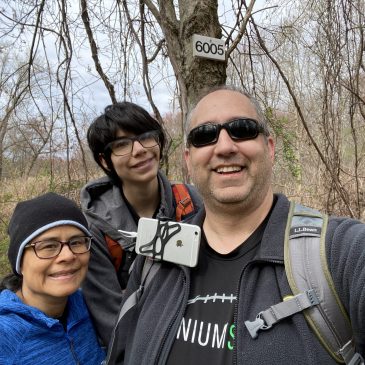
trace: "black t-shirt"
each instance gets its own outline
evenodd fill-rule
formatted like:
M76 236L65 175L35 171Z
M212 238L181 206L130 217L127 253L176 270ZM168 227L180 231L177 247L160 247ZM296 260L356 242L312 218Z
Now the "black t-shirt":
M58 319L60 323L63 327L66 333L67 331L67 324L68 310L68 306L67 304L63 313L60 317L54 318L57 319Z
M268 217L247 240L232 252L225 255L217 253L208 245L204 233L202 237L201 248L198 266L191 270L191 285L189 299L185 314L180 325L167 362L169 365L190 364L232 364L235 332L234 311L238 293L238 283L243 268L254 256L261 241Z
M137 213L134 208L127 199L124 194L122 187L120 187L121 194L131 215L137 226L138 226L138 224L140 217ZM159 211L161 202L160 203L153 214L152 218L156 218L157 215ZM159 195L160 193L160 185L159 187Z

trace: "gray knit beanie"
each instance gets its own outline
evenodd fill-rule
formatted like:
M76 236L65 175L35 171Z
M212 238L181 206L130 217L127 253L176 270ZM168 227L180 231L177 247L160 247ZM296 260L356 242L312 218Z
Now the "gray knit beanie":
M77 227L87 235L91 237L91 233L89 232L87 220L77 205L71 200L55 193L47 193L37 197L17 204L9 223L8 232L10 239L8 253L8 257L14 274L21 275L20 265L24 247L36 237L49 229L63 225L71 225Z

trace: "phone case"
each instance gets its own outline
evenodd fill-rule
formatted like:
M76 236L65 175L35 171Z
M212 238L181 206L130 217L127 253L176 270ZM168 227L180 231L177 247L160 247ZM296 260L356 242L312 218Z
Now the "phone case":
M148 218L141 218L138 223L138 227L136 243L136 253L143 255L153 257L156 259L166 261L191 267L196 267L198 260L199 248L200 244L201 230L199 226L183 223L168 221L164 221Z

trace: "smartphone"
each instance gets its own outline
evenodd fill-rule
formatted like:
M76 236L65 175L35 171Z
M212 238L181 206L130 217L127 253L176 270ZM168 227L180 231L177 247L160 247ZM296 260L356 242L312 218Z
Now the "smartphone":
M139 254L152 257L159 260L166 261L191 267L195 267L198 261L199 249L200 244L201 230L199 226L183 223L147 218L140 218L138 225L136 244L136 252Z

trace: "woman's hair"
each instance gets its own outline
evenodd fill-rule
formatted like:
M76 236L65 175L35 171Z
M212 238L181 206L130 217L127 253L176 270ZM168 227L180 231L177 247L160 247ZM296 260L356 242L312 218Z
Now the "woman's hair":
M158 131L161 155L162 156L165 143L165 135L162 126L143 108L131 102L120 102L106 107L103 114L96 118L89 127L87 134L88 145L93 154L94 159L97 163L104 171L115 183L119 183L119 178L114 169L111 159L111 151L105 151L106 146L117 138L117 135L120 130L138 135L150 131ZM107 170L101 163L101 155L109 168Z
M16 275L13 273L11 273L2 278L0 282L0 292L5 289L11 290L11 291L15 292L21 289L23 279L22 276Z

